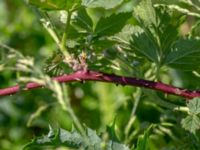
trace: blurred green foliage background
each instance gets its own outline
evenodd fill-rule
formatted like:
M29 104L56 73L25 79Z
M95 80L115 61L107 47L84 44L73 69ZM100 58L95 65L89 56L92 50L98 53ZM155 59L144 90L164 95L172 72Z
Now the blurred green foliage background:
M5 97L0 97L0 149L5 150L16 150L20 149L35 136L47 134L49 124L55 127L60 127L71 130L72 126L72 121L68 114L62 110L60 106L55 100L50 91L46 89L38 89L19 93ZM102 83L93 82L88 82L83 84L79 83L75 83L69 84L69 94L72 106L81 123L100 132L105 131L107 125L110 125L116 117L116 131L120 139L125 139L125 132L126 126L130 118L131 113L136 100L135 96L140 90L133 87L126 87ZM185 114L179 111L173 111L174 104L171 108L165 108L171 105L166 102L164 95L158 92L152 92L148 90L143 90L144 94L141 95L141 100L135 113L135 120L130 132L131 136L129 143L135 144L137 139L150 124L156 125L151 134L151 138L150 145L151 149L176 149L176 147L188 147L185 149L194 149L198 148L198 139L181 128L180 121ZM36 12L22 0L0 0L0 42L16 49L25 55L34 57L37 65L42 67L45 66L45 62L52 54L56 47L55 43L46 32L40 23ZM191 88L199 86L199 83L194 83L196 78L190 73L171 70L169 75L164 72L161 76L166 82L171 83L185 87ZM16 84L18 73L8 70L4 70L0 72L0 88L4 88ZM171 102L184 106L185 104L180 97L170 96ZM30 120L31 116L39 109L43 109L36 119ZM150 65L148 64L142 68L147 71ZM2 59L6 59L6 56L1 55ZM170 78L172 75L174 78Z

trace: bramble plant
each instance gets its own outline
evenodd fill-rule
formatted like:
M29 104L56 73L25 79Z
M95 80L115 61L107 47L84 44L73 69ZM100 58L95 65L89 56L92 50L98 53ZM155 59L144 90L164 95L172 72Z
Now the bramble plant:
M0 2L0 16L8 16L0 25L0 51L0 88L0 113L1 132L0 137L0 149L40 149L56 149L105 150L149 150L172 149L200 149L200 86L199 82L200 78L200 2L196 0L179 0L175 1L153 0L38 0L15 1L8 0Z

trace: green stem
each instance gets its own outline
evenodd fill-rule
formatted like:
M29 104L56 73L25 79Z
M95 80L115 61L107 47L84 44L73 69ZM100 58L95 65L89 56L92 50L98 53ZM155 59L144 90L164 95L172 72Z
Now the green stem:
M69 56L69 54L67 52L66 46L65 46L67 41L69 28L70 26L70 22L72 14L72 12L70 11L68 11L67 22L66 21L65 32L63 34L62 39L60 45L61 50L65 55L66 57L66 55Z
M67 111L72 119L75 125L78 129L82 135L86 137L86 134L79 120L72 109L71 106L69 106Z
M125 128L125 138L126 136L125 141L127 144L129 143L127 143L128 139L129 136L128 136L132 126L136 118L135 115L139 102L141 98L142 93L141 89L138 89L137 95L134 97L136 97L135 100L131 115L128 123L126 127Z
M64 111L68 112L68 113L72 119L75 125L80 132L85 138L86 136L86 134L77 116L76 116L70 103L70 99L68 95L68 94L67 90L68 91L66 86L63 86L63 95L61 99L60 103Z
M43 26L47 31L53 39L58 46L59 46L60 41L57 34L56 33L53 29L53 27L54 27L52 22L48 14L49 13L44 12L46 13L42 13L42 15L45 17L42 19L41 20ZM49 23L50 24L47 23L48 21Z

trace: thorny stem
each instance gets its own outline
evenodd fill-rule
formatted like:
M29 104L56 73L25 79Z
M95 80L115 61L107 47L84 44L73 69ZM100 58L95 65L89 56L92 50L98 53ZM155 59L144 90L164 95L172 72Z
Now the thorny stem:
M159 91L169 94L175 95L187 98L187 99L191 99L196 97L200 97L200 91L198 91L194 90L194 91L173 86L165 84L161 82L157 82L141 79L130 77L121 76L113 74L109 74L95 71L89 71L81 70L71 74L65 74L61 76L53 77L52 79L57 81L61 83L68 83L78 81L97 81L110 83L133 86L142 87ZM20 86L18 85L10 87L4 89L0 89L0 96L12 95L20 91L21 90L28 90L42 87L43 85L32 82L33 83L27 83L24 89L20 89Z

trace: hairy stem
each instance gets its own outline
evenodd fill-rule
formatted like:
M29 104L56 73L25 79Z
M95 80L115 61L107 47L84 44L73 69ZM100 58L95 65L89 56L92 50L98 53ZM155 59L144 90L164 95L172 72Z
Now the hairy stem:
M165 84L161 82L157 82L131 77L126 77L113 74L109 74L95 71L89 71L81 70L83 71L78 71L74 73L70 74L66 74L61 76L53 77L52 79L57 81L61 83L68 83L78 81L96 81L112 83L117 84L134 86L147 88L166 93L183 97L188 98L186 99L191 99L195 97L200 97L200 91L194 91L173 86ZM36 83L27 83L25 88L24 89L20 89L19 85L3 89L0 89L0 96L11 95L16 93L20 91L21 90L28 90L38 88L44 86Z
M67 49L65 47L68 36L68 34L70 23L72 12L68 11L67 13L68 15L67 16L67 20L65 28L65 32L63 34L62 41L61 42L61 46L63 50Z

